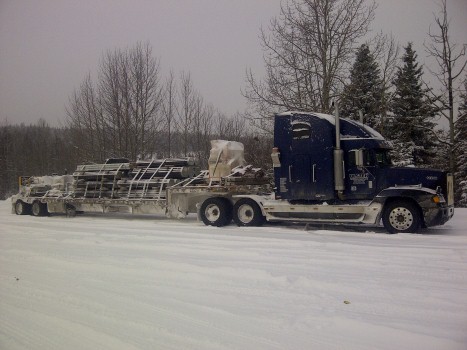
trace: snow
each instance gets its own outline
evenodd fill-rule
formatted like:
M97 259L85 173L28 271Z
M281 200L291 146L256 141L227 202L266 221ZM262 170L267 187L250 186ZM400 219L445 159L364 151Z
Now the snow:
M277 116L282 117L288 116L292 116L296 114L309 114L317 117L321 119L323 119L327 121L333 125L335 125L335 116L327 114L319 113L315 112L297 111L289 111L285 112L277 114Z
M364 129L371 137L371 138L379 140L385 140L385 138L378 132L369 126L354 120L348 119L346 119L346 121L355 125L359 127Z
M350 349L467 349L467 209L458 209L453 219L444 226L416 234L386 235L382 229L365 230L336 227L310 227L306 231L303 225L269 225L259 228L239 228L233 225L223 228L206 227L193 217L178 221L153 216L101 215L35 217L11 215L9 202L0 203L0 349L7 349Z

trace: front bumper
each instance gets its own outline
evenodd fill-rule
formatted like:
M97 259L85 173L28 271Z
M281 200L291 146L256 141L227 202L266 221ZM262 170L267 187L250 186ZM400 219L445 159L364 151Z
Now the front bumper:
M424 216L425 226L427 227L443 225L444 224L451 219L454 214L454 205L445 205L441 206L432 208L428 208L424 210Z

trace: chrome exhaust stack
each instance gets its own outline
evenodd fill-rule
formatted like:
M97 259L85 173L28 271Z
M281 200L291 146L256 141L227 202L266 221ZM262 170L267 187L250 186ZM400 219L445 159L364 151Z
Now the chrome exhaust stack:
M345 188L344 183L344 169L343 150L341 149L340 132L340 125L339 110L338 103L335 103L335 121L336 143L333 154L334 158L334 175L335 189L340 200L344 199L343 192Z

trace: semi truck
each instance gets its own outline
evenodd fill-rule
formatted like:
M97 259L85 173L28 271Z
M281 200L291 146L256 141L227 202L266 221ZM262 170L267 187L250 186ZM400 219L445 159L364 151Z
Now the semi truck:
M446 223L454 214L453 174L441 170L393 166L390 159L391 143L369 126L350 119L340 118L336 108L336 115L297 111L275 114L274 119L274 146L271 152L273 179L269 179L261 168L244 165L242 144L228 141L214 141L209 160L209 170L195 171L191 159L170 159L135 162L124 160L109 160L104 164L79 166L73 175L57 177L58 185L53 186L53 178L46 180L52 183L36 191L33 178L21 178L19 194L12 197L12 211L17 214L45 215L49 213L105 212L162 213L173 218L179 218L195 212L206 225L221 227L234 222L239 226L258 226L266 222L305 222L333 224L362 224L376 226L383 225L388 233L417 232L421 229Z

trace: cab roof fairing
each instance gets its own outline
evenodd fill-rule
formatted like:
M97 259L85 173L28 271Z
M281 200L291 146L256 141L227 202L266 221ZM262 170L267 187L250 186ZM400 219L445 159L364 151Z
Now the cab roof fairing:
M320 113L313 112L297 111L286 111L288 112L279 113L274 116L279 117L284 117L298 115L311 115L327 121L333 125L335 125L335 117L332 115Z
M341 118L341 136L341 140L362 139L371 139L383 141L387 144L382 148L393 148L390 142L386 141L384 137L378 132L372 128L357 121L346 118ZM335 127L335 116L327 114L313 112L297 111L289 111L285 112L276 114L276 117L288 117L298 115L308 115L313 116L326 121ZM345 132L343 135L342 131L346 129L346 123L351 126L353 126L352 130L348 131L359 131L360 136L353 133L346 134Z

